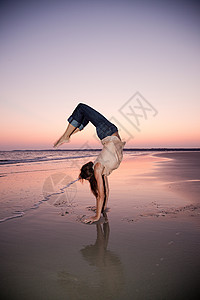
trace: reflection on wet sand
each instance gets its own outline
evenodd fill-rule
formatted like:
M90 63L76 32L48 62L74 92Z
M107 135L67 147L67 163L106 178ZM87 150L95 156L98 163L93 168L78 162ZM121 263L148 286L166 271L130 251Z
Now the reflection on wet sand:
M107 249L110 232L110 229L108 219L106 213L104 213L105 222L103 224L97 223L96 226L97 236L96 240L94 244L88 245L82 249L80 251L84 259L88 262L91 267L96 267L92 270L94 277L89 280L87 277L83 279L78 275L74 275L64 271L58 273L58 280L61 285L65 288L70 299L85 299L89 297L93 297L92 299L113 299L119 299L124 285L124 276L123 267L119 257L114 253Z

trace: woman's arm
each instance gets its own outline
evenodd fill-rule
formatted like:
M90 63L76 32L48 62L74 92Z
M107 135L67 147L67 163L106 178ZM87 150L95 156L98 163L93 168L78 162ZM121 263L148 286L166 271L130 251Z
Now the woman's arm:
M108 179L106 175L104 176L105 186L105 197L103 210L105 211L107 207L108 200L109 194L109 190Z
M104 186L102 176L103 168L101 164L100 163L96 163L94 170L94 175L96 179L97 183L98 193L98 195L96 199L96 215L93 217L89 218L85 220L85 223L90 223L90 224L94 222L99 220L100 218L103 205L105 197L104 188Z

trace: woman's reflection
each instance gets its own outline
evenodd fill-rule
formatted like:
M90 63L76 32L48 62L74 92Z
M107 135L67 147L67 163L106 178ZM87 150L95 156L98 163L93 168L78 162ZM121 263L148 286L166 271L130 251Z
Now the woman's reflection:
M94 225L96 225L97 237L95 242L93 245L89 245L80 250L81 253L84 258L89 264L91 266L95 267L95 271L92 267L88 273L88 270L81 270L81 273L84 273L84 279L80 274L75 275L64 271L58 272L59 282L65 290L67 296L71 299L88 299L89 297L96 300L101 299L122 299L122 294L124 283L124 277L122 264L119 257L114 253L107 249L110 231L108 219L105 211L103 214L105 222L102 225L99 220L99 222Z
M93 245L89 245L82 249L81 252L85 260L92 266L96 266L99 276L99 288L102 289L104 296L109 295L113 297L113 299L118 297L121 292L124 284L123 268L119 257L116 254L109 250L107 250L108 242L109 238L110 230L107 214L104 212L103 214L105 221L102 226L99 222L96 225L97 235L97 239Z

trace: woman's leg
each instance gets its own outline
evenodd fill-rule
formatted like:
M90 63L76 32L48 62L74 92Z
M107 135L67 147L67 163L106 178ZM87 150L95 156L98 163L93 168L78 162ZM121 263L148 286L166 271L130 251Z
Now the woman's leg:
M97 111L91 107L85 104L81 103L79 103L75 109L72 114L68 119L68 122L72 124L73 126L78 127L79 127L81 131L86 125L90 122L96 127L101 123L108 121L104 116Z
M83 129L88 123L90 121L85 117L84 112L81 111L81 107L85 105L83 104L79 104L75 109L72 114L68 119L69 123L67 128L63 135L54 143L54 147L58 147L64 143L68 143L71 135L76 133Z
M67 128L63 135L54 143L54 147L57 147L63 144L64 143L68 143L69 141L70 136L74 133L80 130L79 129L79 128L74 127L74 126L69 123Z
M112 135L116 130L117 132L117 127L106 119L104 116L89 106L85 104L81 103L79 103L75 109L72 114L68 119L69 124L65 132L61 137L54 145L54 147L57 147L62 144L69 141L70 136L80 130L83 130L86 125L90 122L96 127L98 137L101 139L108 135Z
M78 132L80 132L80 130L81 129L77 128L70 134L70 136Z
M101 140L107 136L109 136L118 131L118 128L104 117L104 116L94 109L86 104L80 103L76 108L72 114L68 119L69 123L70 123L81 130L89 123L87 122L91 122L96 128L97 135L100 139Z

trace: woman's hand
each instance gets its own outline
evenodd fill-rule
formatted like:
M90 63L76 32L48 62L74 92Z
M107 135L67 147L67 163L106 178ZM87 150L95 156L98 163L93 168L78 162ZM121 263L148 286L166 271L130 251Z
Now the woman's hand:
M100 219L96 216L92 217L91 217L84 220L83 222L87 224L92 224L92 223L97 221Z

